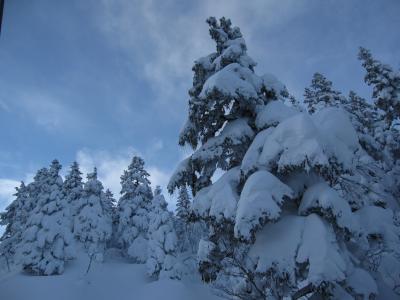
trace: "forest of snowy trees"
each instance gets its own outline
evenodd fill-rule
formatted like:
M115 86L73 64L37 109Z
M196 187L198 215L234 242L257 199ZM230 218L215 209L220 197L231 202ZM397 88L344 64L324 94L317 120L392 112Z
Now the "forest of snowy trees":
M347 95L342 94L323 74L315 73L305 90L303 99L296 99L279 80L270 74L258 75L255 71L256 62L247 54L246 43L238 27L233 27L229 19L207 19L210 34L216 45L216 51L195 61L193 68L193 85L189 92L187 120L179 136L179 145L193 148L192 153L178 165L168 184L168 192L178 197L176 213L169 212L161 187L152 188L143 158L135 156L121 177L121 192L117 201L98 178L96 168L83 180L78 164L74 162L64 179L60 176L61 164L55 159L50 166L39 170L31 183L17 186L14 200L0 216L0 224L6 227L0 243L0 253L8 268L18 268L31 275L61 275L78 253L87 253L91 261L102 262L108 249L117 249L127 262L146 265L148 277L154 280L165 278L180 280L196 272L199 279L213 287L218 295L231 299L298 299L305 296L314 299L396 299L400 294L400 72L374 58L369 50L360 47L358 57L365 72L364 82L372 88L371 99L364 99L352 91Z

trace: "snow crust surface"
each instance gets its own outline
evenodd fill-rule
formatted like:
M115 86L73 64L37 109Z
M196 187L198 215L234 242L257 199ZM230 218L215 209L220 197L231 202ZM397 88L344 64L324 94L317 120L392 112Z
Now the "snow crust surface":
M265 221L276 221L280 216L281 210L281 206L285 197L291 198L292 193L291 189L268 171L257 171L250 176L246 182L239 200L234 229L236 237L242 237L246 239L250 239L251 232L260 224L260 220Z
M103 300L117 299L126 300L138 299L143 300L185 300L189 299L200 300L208 299L213 300L222 299L212 294L209 288L198 280L192 282L188 280L180 281L165 279L154 281L149 280L146 274L146 265L131 264L120 258L107 257L104 263L93 262L88 274L85 274L89 261L88 257L84 255L79 255L78 259L68 264L64 274L57 276L30 276L16 272L7 273L0 276L0 299L9 300L86 300L90 299Z

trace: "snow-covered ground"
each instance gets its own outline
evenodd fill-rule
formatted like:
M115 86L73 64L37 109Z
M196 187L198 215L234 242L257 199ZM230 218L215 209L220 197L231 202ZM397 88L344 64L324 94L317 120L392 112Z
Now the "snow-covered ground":
M118 300L180 300L195 299L193 300L221 299L213 294L207 285L199 283L199 280L189 281L191 280L177 281L170 280L150 281L145 274L145 265L130 264L122 259L113 257L106 258L105 263L92 263L89 273L85 275L88 265L89 259L83 255L67 265L64 275L54 276L32 276L16 271L0 274L0 300L92 300L101 300L105 299Z

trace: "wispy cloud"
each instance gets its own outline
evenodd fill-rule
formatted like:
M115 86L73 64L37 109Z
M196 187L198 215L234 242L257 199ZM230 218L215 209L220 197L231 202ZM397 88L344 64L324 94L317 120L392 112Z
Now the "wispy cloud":
M10 88L8 87L2 90L0 102L0 107L4 112L2 113L11 113L18 117L31 120L35 124L49 131L58 131L62 130L63 132L80 128L88 124L88 119L77 109L69 105L70 101L68 100L61 90L60 93L52 93L51 91L28 88Z

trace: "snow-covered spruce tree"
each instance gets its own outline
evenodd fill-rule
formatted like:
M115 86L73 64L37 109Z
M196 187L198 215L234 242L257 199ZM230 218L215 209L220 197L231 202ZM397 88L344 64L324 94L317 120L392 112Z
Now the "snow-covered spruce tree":
M186 186L182 186L179 190L178 198L176 206L176 214L177 218L183 222L188 222L189 217L190 213L190 201L188 192Z
M246 54L246 44L238 27L232 27L229 19L221 18L219 23L215 18L211 17L207 21L210 27L210 35L216 43L218 51L195 61L193 68L194 73L193 86L189 91L189 113L188 118L179 138L179 145L189 144L195 151L190 157L183 161L175 173L168 187L170 192L179 186L188 185L195 195L201 188L210 185L212 176L217 168L227 170L239 164L249 144L254 136L254 119L258 106L266 103L268 99L275 99L283 95L288 96L285 87L278 83L272 75L259 76L254 73L255 62Z
M361 237L358 241L361 246L360 265L365 269L379 282L379 286L389 289L379 291L384 294L383 298L397 297L392 293L400 294L400 256L398 236L400 232L397 213L399 209L398 197L399 193L398 184L400 178L398 169L389 162L394 160L381 138L387 130L384 122L385 116L378 113L377 108L351 91L346 101L342 102L341 107L346 111L357 134L362 151L356 150L353 157L353 166L350 171L339 176L334 187L340 196L347 201L358 220L357 226L360 226ZM377 226L372 229L371 223L381 223L385 224L379 230Z
M112 218L112 235L111 240L110 238L107 248L112 248L117 247L118 244L117 239L118 219L117 206L117 202L114 197L113 193L108 189L107 189L105 193L104 204L105 210Z
M121 196L118 203L118 229L117 234L119 244L127 256L137 263L145 263L147 258L148 228L148 215L151 203L152 196L152 192L150 187L149 174L144 168L144 160L138 156L134 156L131 163L128 168L121 177Z
M23 231L27 221L29 210L28 212L29 191L27 187L24 182L21 182L20 186L16 188L15 199L11 204L7 206L4 212L0 213L0 225L5 226L5 229L0 239L0 256L4 258L8 265L14 260L14 256L16 252L16 248L18 244L21 240Z
M389 65L383 64L379 61L373 58L371 52L364 48L360 47L359 58L362 62L362 65L367 72L364 79L367 84L373 87L373 98L377 107L385 112L385 118L390 127L394 120L400 118L400 73L393 70Z
M385 113L379 113L376 107L370 104L364 99L355 94L352 90L346 99L342 98L340 105L347 113L353 126L356 131L361 147L364 151L358 151L354 153L352 172L347 172L339 177L334 187L338 192L349 204L353 211L360 211L364 214L377 214L376 223L380 217L387 220L392 231L397 231L392 220L396 220L396 213L399 209L398 198L400 194L398 184L400 177L399 169L395 162L394 151L394 143L386 142L395 140L395 128L389 128L385 122ZM400 258L397 239L381 232L375 237L373 233L364 235L373 240L362 258L362 266L370 271L381 280L395 292L400 294L400 290L396 288L400 283ZM325 107L337 106L337 103L327 103Z
M340 92L337 91L332 88L332 82L327 79L326 77L319 73L314 73L310 87L306 88L304 94L304 102L307 106L308 111L312 114L321 109L325 107L339 107L343 103L344 99Z
M382 146L375 136L381 125L379 116L375 108L364 99L356 95L356 92L351 91L348 98L342 96L340 92L332 89L332 82L328 80L320 74L316 73L313 78L311 87L305 89L305 101L308 105L309 112L313 113L327 107L339 107L347 111L353 126L356 130L361 146L371 157L366 158L363 152L357 153L356 166L354 171L340 177L338 187L341 191L343 196L347 197L352 206L360 207L361 203L367 201L383 204L390 197L382 184L382 180L385 175L378 160L381 160L387 156L383 150ZM392 198L389 202L395 202Z
M191 217L191 204L189 194L186 186L182 186L179 190L175 214L176 212L175 225L176 231L178 238L178 247L182 253L192 249L197 252L197 245L193 248L192 246L193 238L197 239L198 243L199 238L194 231L195 223L190 221Z
M74 217L78 211L79 201L82 196L83 189L82 174L80 170L77 162L73 162L70 168L70 172L66 175L65 180L63 184L63 192L66 199L70 206L71 212Z
M22 235L22 239L18 246L17 255L19 261L25 270L31 273L39 275L44 275L61 274L64 270L65 262L73 258L75 254L75 248L72 230L72 218L70 214L69 205L62 193L62 179L59 174L61 166L57 160L54 160L49 169L41 169L37 174L34 179L32 190L29 199L33 204L33 209L30 213L24 231Z
M147 256L147 260L146 264L147 268L147 274L153 278L180 278L179 269L179 264L176 256L177 248L177 237L174 226L173 214L167 210L167 204L159 186L154 190L154 196L151 203L149 214L149 228Z
M97 171L95 167L94 172L87 175L87 180L84 185L82 196L79 201L77 213L74 219L74 231L75 237L84 247L90 256L95 258L100 261L103 259L104 251L108 242L111 238L112 232L112 216L109 212L105 193L103 191L103 186L97 177Z
M194 153L182 162L173 175L168 186L169 192L186 185L190 187L194 195L205 193L211 184L211 178L217 169L229 170L227 174L231 174L231 170L237 170L256 132L256 116L260 109L269 101L288 96L286 88L271 75L258 76L254 71L255 62L247 54L246 44L238 27L232 27L229 19L221 18L219 22L211 16L207 21L210 27L210 35L216 43L217 52L196 60L193 69L194 73L193 86L189 91L189 115L179 140L180 145L188 144L194 149ZM218 195L227 202L217 204L210 212L195 212L196 216L206 221L211 231L207 241L216 245L209 259L201 259L199 268L205 280L214 280L221 267L220 262L223 258L232 254L236 241L232 238L234 225L232 215L238 196L235 185L232 191L228 183L226 189ZM279 109L279 105L270 107L273 110Z
M336 189L341 177L352 173L357 166L357 161L367 156L358 142L358 137L345 111L334 107L323 108L311 116L306 113L301 113L262 93L258 96L261 103L257 105L253 115L230 115L238 96L242 100L239 88L230 88L237 84L234 74L218 81L213 76L219 75L217 71L198 87L198 95L206 95L207 87L218 82L220 91L237 91L229 95L232 106L220 114L214 112L218 98L209 99L199 96L196 103L207 107L201 115L192 110L193 97L189 105L189 120L184 130L186 141L198 141L201 145L194 144L195 152L178 167L169 185L170 191L187 183L194 187L193 209L195 214L207 220L210 230L210 236L200 242L198 254L200 271L204 280L212 280L226 295L236 299L280 299L285 296L291 296L295 299L308 295L339 299L368 298L383 292L388 285L387 281L381 279L382 272L368 266L368 257L376 249L375 241L392 251L388 260L395 261L396 252L392 250L400 247L397 229L394 225L394 214L391 210L366 201L360 201L361 205L352 209L347 199L342 197ZM238 152L224 144L216 148L209 147L225 137L224 132L231 122L244 119L252 133L248 143L240 143L240 151L246 153L238 158ZM215 182L201 180L202 186L195 184L203 173L193 162L201 153L203 157L219 157L212 160L215 164L225 158L235 157L235 164L225 164L227 171ZM230 23L224 19L219 26L215 21L210 21L212 35L225 37L225 46L217 47L217 57L236 42L229 39ZM235 137L241 137L247 132L241 128L234 128ZM218 124L225 124L206 137L208 127L214 128ZM207 70L213 70L212 59L207 65ZM221 122L218 118L225 118L225 113L230 117ZM242 75L240 83L246 82L246 77ZM199 123L205 117L209 123Z
M376 106L379 110L379 118L375 122L373 135L375 140L379 146L377 152L377 156L382 163L384 171L386 175L382 182L386 190L389 190L395 199L399 199L400 193L400 129L399 125L400 121L400 73L395 71L389 66L380 62L372 57L370 51L364 48L360 48L359 57L366 72L364 79L367 84L373 87L372 97ZM396 202L400 204L399 200Z

